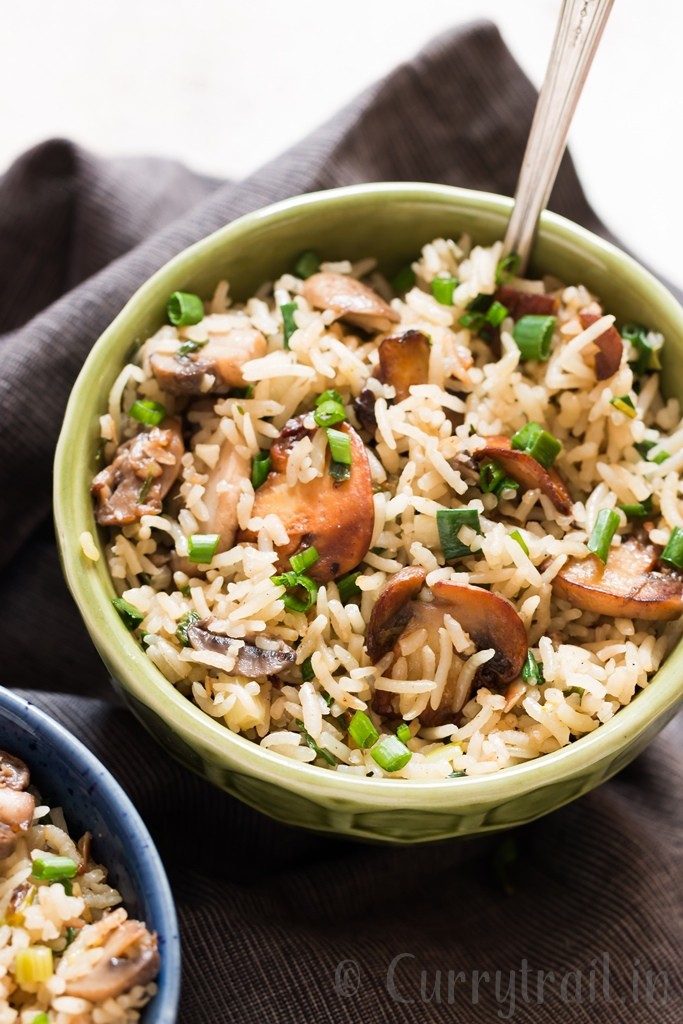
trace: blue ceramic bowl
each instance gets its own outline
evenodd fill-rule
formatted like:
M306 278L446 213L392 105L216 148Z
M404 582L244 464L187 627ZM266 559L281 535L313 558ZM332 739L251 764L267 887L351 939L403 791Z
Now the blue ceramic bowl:
M86 747L64 728L33 704L0 686L0 747L24 760L31 771L31 781L47 804L62 807L71 833L80 834L87 830L92 833L94 858L108 868L110 882L120 891L129 916L145 921L148 928L158 934L161 969L157 979L158 993L142 1014L142 1024L175 1024L180 991L181 956L177 917L168 881L160 857L142 820L128 797L113 777Z

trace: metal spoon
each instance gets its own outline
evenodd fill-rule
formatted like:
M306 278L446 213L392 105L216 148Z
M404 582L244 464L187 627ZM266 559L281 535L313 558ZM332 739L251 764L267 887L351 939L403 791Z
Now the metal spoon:
M504 241L504 254L515 253L520 257L519 273L523 272L526 267L541 212L547 204L565 148L570 124L614 0L563 0L561 14L553 43L545 78L539 96L524 156L515 194L515 202Z

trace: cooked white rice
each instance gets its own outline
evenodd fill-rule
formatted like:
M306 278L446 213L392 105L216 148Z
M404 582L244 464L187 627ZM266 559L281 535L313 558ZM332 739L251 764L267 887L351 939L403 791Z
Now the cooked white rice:
M288 273L242 305L231 306L226 282L220 282L202 323L184 328L163 327L116 380L102 432L108 458L140 425L123 414L137 397L161 401L170 415L181 414L193 432L180 477L181 512L145 516L113 533L106 552L118 593L145 616L139 628L147 655L168 680L208 715L280 756L364 776L435 780L456 774L483 775L555 751L606 723L646 685L672 645L677 625L603 616L574 607L553 593L553 579L570 558L583 558L599 511L656 495L660 509L649 518L650 541L664 547L674 527L683 526L679 476L683 460L683 430L677 401L662 398L653 373L636 392L628 342L618 371L606 380L596 380L594 341L614 320L582 286L514 279L509 283L523 292L556 295L560 303L549 360L522 362L507 318L502 324L498 359L485 341L458 323L471 299L494 292L501 247L473 248L467 239L432 241L413 266L417 281L405 296L390 299L401 320L394 330L419 329L431 338L428 382L412 386L408 397L396 403L394 388L376 379L379 335L371 338L307 305L300 280ZM374 483L374 527L370 548L361 562L358 597L343 605L335 581L322 585L308 614L285 609L282 587L273 582L278 546L288 540L279 516L253 517L254 489L245 477L238 505L238 524L258 538L216 555L207 570L191 578L162 556L170 550L185 558L190 535L206 531L205 485L226 444L246 460L270 446L290 418L313 407L316 397L332 386L343 395L349 421L358 428L352 403L365 387L375 395L376 443L363 433ZM461 665L457 685L465 695L491 650L477 650L455 619L447 615L435 650L419 632L402 637L396 653L373 666L364 647L370 614L385 584L406 564L424 568L428 587L443 579L488 588L510 600L521 619L545 681L520 680L504 694L479 686L453 721L426 728L419 721L427 706L437 707L450 673ZM482 446L482 436L511 434L536 420L564 444L556 465L575 498L572 515L563 514L537 489L513 492L498 501L465 478L456 459ZM268 352L243 366L244 381L254 386L248 397L207 396L199 404L163 392L149 368L150 354L246 324L264 332ZM181 645L176 629L189 612L213 621L219 633L238 639L272 638L297 646L297 664L275 680L234 675L232 655L200 653ZM393 733L397 724L373 711L373 696L380 690L395 695L397 713L410 728L410 761L388 774L348 736L348 721L356 709L368 714L381 736ZM479 511L482 536L464 527L459 536L473 554L445 565L436 518L439 509L460 507ZM311 483L325 473L325 437L303 440L294 447L286 470L290 486ZM430 291L433 278L446 275L458 278L452 307L438 303ZM296 300L296 332L284 351L281 304ZM661 464L639 456L633 445L648 439L669 455ZM632 419L611 404L612 398L631 394L638 412ZM335 265L335 272L368 274L368 263ZM577 316L583 310L602 317L584 331ZM622 512L614 546L632 529ZM369 282L385 296L394 293L376 274ZM308 658L314 677L303 682L300 667Z

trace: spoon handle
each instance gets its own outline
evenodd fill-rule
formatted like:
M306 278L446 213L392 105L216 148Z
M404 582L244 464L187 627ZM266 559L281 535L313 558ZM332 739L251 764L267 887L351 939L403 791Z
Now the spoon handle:
M560 165L573 115L613 4L613 0L564 0L545 76L539 96L516 189L515 202L504 241L504 254L517 253L520 259L520 273L525 270L541 212L546 206Z

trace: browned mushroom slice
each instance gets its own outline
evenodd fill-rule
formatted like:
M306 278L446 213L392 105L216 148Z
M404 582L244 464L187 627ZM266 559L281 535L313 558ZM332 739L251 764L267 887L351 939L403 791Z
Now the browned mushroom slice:
M119 447L112 463L95 476L90 488L95 502L95 515L99 525L118 526L133 522L148 514L158 514L162 508L162 502L179 473L184 447L179 420L167 418L161 425L142 431Z
M0 750L0 786L8 787L17 790L21 790L26 789L30 781L30 775L29 770L25 763L20 759L4 751Z
M615 326L611 326L593 342L599 348L595 358L595 372L598 380L606 380L617 372L621 364L623 349L623 341ZM581 326L585 330L603 317L600 315L582 311L579 315Z
M396 394L395 399L398 403L408 397L410 385L427 383L429 374L430 341L425 334L417 330L409 330L400 335L392 335L383 339L378 350L380 365L380 379L395 388Z
M668 621L683 614L683 577L673 572L657 570L657 550L651 545L642 543L636 538L627 538L617 547L610 549L608 560L605 565L593 554L582 560L570 559L553 579L553 589L558 597L562 597L576 607L610 617L636 618L654 621Z
M207 343L196 351L183 355L156 352L150 356L150 368L162 388L168 392L180 394L224 393L231 388L244 386L243 367L246 362L264 356L267 351L267 344L261 332L250 326L232 328L226 335L212 335ZM205 387L205 375L209 375L215 379L209 388Z
M400 317L377 293L361 282L346 275L329 272L322 272L312 276L304 282L303 295L312 307L322 310L331 310L337 319L341 319L358 326L369 332L380 332L389 330L393 324L399 322Z
M160 964L156 935L149 932L140 921L126 920L111 933L104 945L102 960L84 976L67 982L66 994L98 1003L114 998L129 990L135 985L145 985L157 975Z
M265 677L275 675L293 665L296 660L296 652L281 640L277 640L275 648L267 649L261 648L250 642L245 642L239 646L236 655L234 669L235 673L253 678ZM237 642L234 638L211 632L207 620L187 626L187 637L193 649L225 654L234 652ZM271 638L266 638L272 643Z
M424 627L427 634L425 643L436 651L439 645L438 632L446 614L452 615L480 650L492 648L495 652L493 659L478 668L471 686L484 685L499 689L517 678L524 663L528 647L525 626L511 603L499 595L476 587L445 581L436 583L431 587L435 599L431 603L415 600L426 578L424 571L416 567L399 571L389 582L380 596L371 616L366 644L371 661L376 662L391 650L402 635ZM447 683L438 709L427 708L419 717L423 725L435 725L452 719L461 709L469 697L472 687L463 694L456 672ZM389 716L393 714L394 695L377 690L373 702L374 711Z
M16 849L17 839L17 833L11 827L0 822L0 861L6 859L12 855Z
M0 787L0 822L16 831L26 831L31 825L35 808L35 800L32 794L7 787Z
M369 463L363 442L357 432L346 422L335 428L349 435L351 447L351 463L349 480L336 482L326 469L323 475L305 483L288 484L286 477L287 464L294 443L306 436L313 436L317 429L311 416L302 416L288 422L271 449L271 471L265 482L256 492L252 515L260 518L272 513L279 517L289 538L288 543L279 548L279 569L288 568L288 562L292 555L311 546L316 548L320 559L306 573L319 583L326 582L351 570L363 559L370 545L374 522L374 502ZM252 531L241 530L237 540L251 542L258 538Z
M508 309L510 316L516 320L526 315L552 315L556 313L559 306L559 301L551 295L525 292L508 285L498 287L493 298Z
M562 514L571 515L573 506L571 496L565 483L556 469L552 468L546 469L528 453L512 448L510 439L503 436L491 436L485 438L486 446L473 452L471 457L480 463L490 460L498 462L510 477L520 483L523 488L528 489L537 488L552 501L555 506Z

